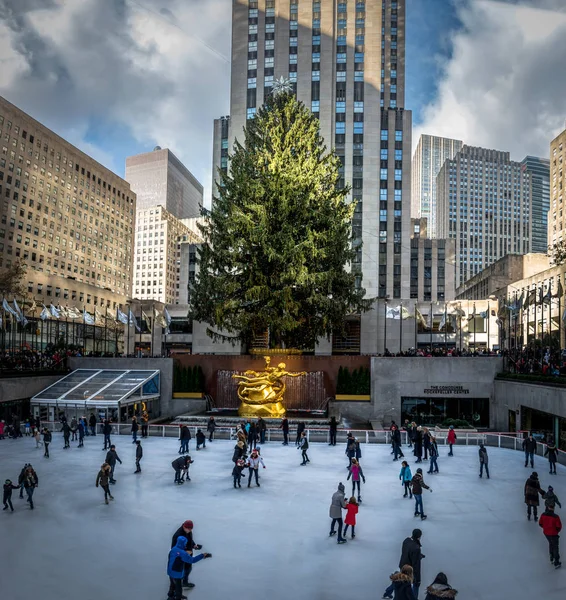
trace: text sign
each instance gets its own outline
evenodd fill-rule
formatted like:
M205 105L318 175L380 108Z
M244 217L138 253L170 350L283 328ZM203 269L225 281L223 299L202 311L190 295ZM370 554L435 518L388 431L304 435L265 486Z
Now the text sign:
M469 394L469 389L465 388L462 386L432 386L424 390L424 394L435 395L454 395L452 394L462 395Z

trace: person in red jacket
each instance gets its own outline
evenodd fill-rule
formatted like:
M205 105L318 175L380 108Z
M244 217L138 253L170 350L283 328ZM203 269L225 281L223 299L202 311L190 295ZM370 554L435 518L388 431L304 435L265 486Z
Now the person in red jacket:
M456 444L456 439L457 439L455 431L453 426L450 426L449 431L447 437L447 441L449 445L450 449L448 455L449 456L453 456L453 445Z
M541 516L538 523L543 530L543 532L549 543L550 561L554 564L555 568L559 568L561 565L559 553L559 534L562 528L560 517L554 513L554 508L549 505Z
M356 538L355 537L356 516L358 512L359 507L357 502L355 496L352 496L346 506L347 513L345 519L344 538L350 525L352 529L351 538L352 539Z

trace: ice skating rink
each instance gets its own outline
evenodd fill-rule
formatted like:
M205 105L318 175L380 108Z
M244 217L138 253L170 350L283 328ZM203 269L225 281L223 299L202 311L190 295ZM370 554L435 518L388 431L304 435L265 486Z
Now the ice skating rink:
M60 432L53 435L50 459L45 459L32 438L0 441L0 478L16 481L23 464L30 461L37 471L40 484L34 495L35 511L14 492L15 513L0 513L0 596L8 600L164 600L167 592L166 560L171 536L186 518L195 521L194 537L213 558L195 565L191 577L197 587L186 592L189 598L265 600L360 600L381 598L391 572L397 568L402 540L417 526L423 529L423 553L421 598L438 571L445 571L460 600L493 600L497 598L564 600L566 589L566 536L562 549L565 566L557 571L548 561L547 543L538 524L527 521L522 489L528 474L521 452L489 448L491 480L479 479L477 448L457 446L452 459L441 446L439 461L440 475L427 475L428 462L421 465L433 493L424 492L425 523L413 517L413 502L403 498L398 475L401 462L393 463L388 445L363 446L361 463L366 477L354 540L340 546L329 535L328 505L339 481L344 482L349 496L344 446L311 445L309 466L300 467L300 452L292 445L286 447L274 442L261 447L267 470L261 470L260 487L232 489L232 442L216 441L197 453L191 440L191 482L176 487L170 462L177 457L178 443L172 439L152 438L144 441L143 474L134 476L134 446L128 436L112 437L124 465L116 465L115 502L105 506L101 488L95 489L95 478L105 455L102 436L85 438L85 448L64 450ZM546 460L536 457L535 467L545 490L550 483L566 508L566 468L558 467L558 476L549 476ZM404 448L414 474L414 457Z

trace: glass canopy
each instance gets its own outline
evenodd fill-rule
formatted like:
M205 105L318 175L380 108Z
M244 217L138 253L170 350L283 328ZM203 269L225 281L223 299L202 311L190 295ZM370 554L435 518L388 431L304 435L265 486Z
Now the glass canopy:
M41 404L70 405L82 404L100 407L115 407L144 399L159 397L160 391L159 370L138 370L78 369L50 386L32 398L31 403L36 405Z

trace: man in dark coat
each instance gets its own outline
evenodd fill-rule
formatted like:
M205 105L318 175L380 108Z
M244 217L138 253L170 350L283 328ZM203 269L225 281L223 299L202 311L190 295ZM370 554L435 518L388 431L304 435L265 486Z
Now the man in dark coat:
M175 471L175 478L174 482L178 484L183 484L183 481L181 477L181 471L185 469L190 465L192 461L191 462L190 456L186 455L187 456L182 456L178 458L171 463Z
M297 447L298 446L300 442L302 435L301 435L304 430L305 430L306 426L304 422L299 422L297 426L297 434L295 443Z
M527 505L527 517L530 522L531 518L531 509L534 514L534 521L537 522L538 518L539 494L545 499L545 494L540 485L537 472L533 472L526 482L524 489L525 502Z
M123 464L117 453L115 447L115 445L111 445L109 451L107 452L105 462L109 464L111 468L110 475L110 483L114 484L117 482L114 478L114 470L117 462Z
M70 446L70 439L71 429L67 421L65 421L62 428L64 440L64 449L68 449Z
M133 417L132 418L131 430L132 436L132 443L135 444L137 440L137 434L139 430L139 425L135 416Z
M537 443L532 434L530 434L523 442L522 446L525 454L525 467L528 467L529 459L531 468L534 468L534 455L536 452L537 447Z
M173 535L171 545L172 548L176 546L179 537L184 537L187 539L186 550L189 552L202 549L202 545L196 544L193 539L193 522L190 520L186 520ZM187 581L192 568L192 564L185 564L185 567L182 582L182 587L191 588L195 587L194 583Z
M182 425L180 433L180 438L181 446L180 444L179 454L185 454L189 452L189 444L191 437L190 428L186 425Z
M265 442L266 429L267 429L266 423L260 416L257 423L257 428L259 435L260 439L260 443L262 446Z
M404 457L401 448L401 432L396 426L392 428L391 432L394 454L394 461L396 461L400 458Z
M89 424L91 431L91 435L95 436L96 434L96 427L97 421L95 416L92 412L89 418Z
M43 431L44 453L44 457L50 458L49 457L49 444L51 443L52 439L52 435L50 431L46 428L45 427Z
M111 442L110 435L112 431L112 426L109 420L107 418L104 422L102 430L104 437L104 445L103 450L106 450L111 447Z
M257 430L256 423L252 421L250 424L250 427L248 433L248 446L251 450L256 447L257 437Z
M414 449L413 453L417 459L417 463L423 462L422 461L423 437L422 430L419 426L417 428L414 439Z
M422 531L419 529L414 529L410 538L406 538L403 543L399 567L400 569L404 565L410 565L413 569L413 593L416 599L418 597L419 589L421 581L421 560L426 557L421 553L421 543Z
M283 417L280 427L282 429L284 438L283 445L288 445L289 427L289 423L287 418Z
M143 448L142 448L140 440L136 440L136 469L135 473L141 473L141 468L140 463L143 456Z

